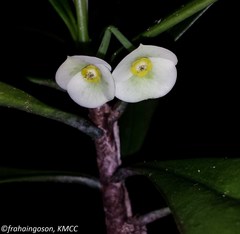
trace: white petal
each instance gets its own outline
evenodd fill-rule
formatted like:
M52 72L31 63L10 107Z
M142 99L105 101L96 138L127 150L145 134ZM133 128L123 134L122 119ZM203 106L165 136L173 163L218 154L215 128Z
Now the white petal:
M116 82L116 97L123 101L130 102L137 102L148 99L154 98L158 98L167 94L171 90L174 85L176 81L177 73L175 65L169 60L158 58L150 58L153 64L153 68L151 72L145 77L140 77L134 76L124 81Z
M103 60L95 57L85 56L69 56L65 61L58 69L56 73L56 81L58 85L62 88L66 90L67 88L67 86L72 77L76 75L79 71L80 72L82 68L89 64L95 64L93 65L100 64L104 65L110 70L111 70L111 66Z
M156 78L156 87L157 85L155 92L156 92L156 96L159 97L166 95L173 87L175 85L177 76L177 71L174 63L173 63L169 60L167 60L159 58L150 58L152 62L153 66L152 72L154 75L155 80ZM159 90L158 88L159 86Z
M140 46L138 48L139 52L139 56L142 57L156 57L166 59L171 61L176 65L178 61L176 55L174 53L167 49L162 47L148 45L144 45L140 44Z
M102 76L102 82L100 84L102 91L108 100L109 101L113 99L115 95L115 84L112 75L108 69L108 68L105 67L105 65L101 65L99 64L96 66L100 69Z
M83 61L87 63L85 64L92 64L94 65L99 64L103 65L108 68L108 70L112 71L111 70L111 66L105 61L99 58L90 56L74 56L72 57L77 57Z
M104 66L106 65L98 65L97 67L99 68L102 74L102 78L100 82L96 83L86 81L82 76L81 73L77 73L70 81L67 86L67 90L70 96L75 102L81 106L89 108L96 108L113 99L115 91L113 79L111 74L109 70Z
M128 79L132 76L131 69L131 65L134 60L129 61L129 59L125 60L127 58L125 57L126 58L122 60L117 66L112 73L113 77L116 82L124 81Z

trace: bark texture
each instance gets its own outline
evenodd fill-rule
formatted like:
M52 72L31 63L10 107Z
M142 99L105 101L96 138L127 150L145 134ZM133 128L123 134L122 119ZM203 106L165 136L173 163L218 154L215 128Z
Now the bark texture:
M112 182L112 177L121 164L120 153L120 145L119 132L117 122L117 115L119 114L112 110L109 105L106 104L96 109L91 109L89 115L91 119L97 126L99 128L103 130L103 135L99 138L95 139L95 144L97 156L97 161L99 172L100 181L102 186L102 197L105 215L105 220L106 224L107 234L145 234L147 233L145 225L131 223L130 220L132 220L132 214L131 205L126 187L125 186L124 181L116 182Z

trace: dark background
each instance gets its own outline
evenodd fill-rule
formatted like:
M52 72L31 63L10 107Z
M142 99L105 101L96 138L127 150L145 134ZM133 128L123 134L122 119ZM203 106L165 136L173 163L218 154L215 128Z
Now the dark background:
M177 65L178 73L177 83L169 94L159 100L159 104L154 116L145 142L141 150L125 161L125 164L143 160L153 160L216 157L238 157L240 153L239 135L240 127L239 101L240 97L238 82L238 31L236 7L232 1L218 0L201 18L194 26L175 43L170 33L165 33L158 37L145 42L147 43L165 47L173 51L177 56L179 61ZM1 7L5 14L1 14L1 69L0 80L16 86L24 90L50 105L54 105L65 110L86 116L86 111L80 108L65 94L29 83L25 77L30 76L53 78L58 66L65 60L66 56L74 54L74 48L66 28L48 2L43 0L3 1ZM57 122L7 108L0 108L1 150L1 166L29 169L79 171L97 176L94 148L92 140L76 130ZM97 192L77 185L68 185L33 183L5 185L0 186L2 207L0 215L0 223L7 224L70 225L76 224L82 227L80 233L92 233L94 229L104 230L100 196ZM116 26L130 39L147 28L160 18L168 14L186 1L175 0L171 1L139 1L119 0L117 1L90 1L89 6L90 11L89 28L93 52L98 47L103 32L103 28L111 24ZM142 178L133 178L128 180L129 191L134 201L134 211L140 214L165 205L154 187ZM157 227L170 228L165 233L178 233L171 216L161 222L156 222L149 226L151 233L158 233ZM119 44L113 38L110 49L118 48Z

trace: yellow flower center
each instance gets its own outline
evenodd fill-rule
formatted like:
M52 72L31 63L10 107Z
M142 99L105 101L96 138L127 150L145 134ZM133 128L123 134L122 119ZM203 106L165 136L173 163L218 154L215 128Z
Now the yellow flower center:
M95 83L100 81L101 77L101 71L96 66L92 65L89 65L85 67L81 70L82 77L83 75L84 79L87 79L85 80L89 82L93 82Z
M150 59L148 58L143 57L141 58L140 58L134 61L131 66L131 72L135 75L139 77L143 77L147 75L152 69L152 63Z

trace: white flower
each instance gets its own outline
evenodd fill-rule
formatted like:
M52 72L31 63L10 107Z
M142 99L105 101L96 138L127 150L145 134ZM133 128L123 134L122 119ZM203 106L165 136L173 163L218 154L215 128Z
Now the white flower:
M165 95L171 90L174 85L176 81L177 73L175 65L177 64L177 58L174 53L164 48L155 46L147 46L141 44L139 47L125 57L117 66L114 70L112 74L115 81L115 88L116 86L115 96L121 100L128 102L137 102L148 99L153 98L157 98Z
M89 108L95 108L100 106L114 98L115 90L113 78L110 71L111 70L111 66L103 60L95 57L85 56L69 56L65 61L58 69L56 73L56 81L59 86L63 89L67 91L70 96L75 102L81 106Z

